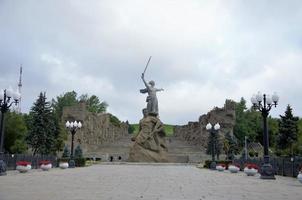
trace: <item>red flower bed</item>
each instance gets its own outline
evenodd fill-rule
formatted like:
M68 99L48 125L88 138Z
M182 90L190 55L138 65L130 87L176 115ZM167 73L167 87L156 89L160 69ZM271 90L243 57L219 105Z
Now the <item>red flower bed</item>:
M248 163L244 166L248 168L248 169L252 169L253 168L259 170L259 169L258 165L257 165L253 163Z
M235 166L240 169L240 164L235 163L233 164L228 165L230 166L231 165Z
M48 160L43 160L39 162L39 165L47 165L52 163Z
M220 166L226 168L226 165L222 163L220 163L216 166Z
M26 161L19 161L15 164L18 166L24 166L31 165L31 163Z

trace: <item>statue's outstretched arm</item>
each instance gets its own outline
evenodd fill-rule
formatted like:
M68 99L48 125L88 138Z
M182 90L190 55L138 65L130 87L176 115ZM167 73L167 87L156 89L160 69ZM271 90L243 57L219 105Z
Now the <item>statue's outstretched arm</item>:
M155 90L157 91L164 91L164 89L162 88L158 89Z

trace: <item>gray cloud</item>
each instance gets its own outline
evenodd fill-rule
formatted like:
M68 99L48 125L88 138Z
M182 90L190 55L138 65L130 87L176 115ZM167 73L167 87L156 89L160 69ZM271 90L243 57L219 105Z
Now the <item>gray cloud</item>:
M153 57L145 78L155 80L158 87L163 87L165 91L158 94L161 118L165 123L181 124L198 119L198 116L217 106L222 106L226 98L237 100L242 96L248 100L252 94L259 90L269 93L276 91L281 95L280 106L271 113L276 116L284 112L286 104L292 104L296 115L302 115L302 106L299 102L302 85L300 61L302 57L301 51L302 43L301 37L302 29L299 25L302 18L301 1L295 1L194 1L93 1L8 1L0 1L0 70L0 87L15 86L18 78L18 67L21 62L24 67L23 100L23 111L28 112L40 91L46 91L49 99L68 91L75 90L80 94L84 93L95 94L110 104L109 111L123 119L135 123L141 118L141 110L145 105L145 96L137 91L144 86L139 78L149 56Z

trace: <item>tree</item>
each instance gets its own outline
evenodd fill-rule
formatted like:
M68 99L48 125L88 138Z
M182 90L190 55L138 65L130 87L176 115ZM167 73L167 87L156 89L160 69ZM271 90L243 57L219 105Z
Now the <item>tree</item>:
M70 153L69 149L67 145L65 145L64 148L62 156L62 158L69 158L70 157Z
M127 119L126 123L128 126L128 133L131 134L133 133L135 129L133 125L129 124L128 120Z
M298 117L294 117L292 113L292 109L289 104L286 109L285 114L284 116L280 115L279 128L279 134L277 140L277 145L280 149L285 150L290 148L291 152L290 154L292 154L292 146L298 139L298 122L299 118Z
M55 101L53 98L52 103L52 107L53 107L55 112L57 116L57 119L60 120L62 116L63 110L63 108L67 106L71 106L76 104L78 103L77 98L77 93L74 91L70 91L72 92L67 92L59 96L58 95Z
M221 139L221 137L218 131L214 131L216 132L213 134L210 133L208 138L208 142L207 149L206 153L210 155L211 153L212 155L212 144L214 141L214 151L217 158L218 160L219 158L219 157L222 151L223 145Z
M5 120L4 125L5 123L4 136L5 137L4 144L4 149L5 149L10 153L22 153L26 151L27 147L25 139L26 138L27 130L26 124L23 116L14 112L7 112L5 115Z
M100 102L99 98L95 95L93 95L89 97L88 94L84 94L79 97L79 101L81 102L85 102L87 107L87 110L94 113L101 113L106 112L108 105L105 101L101 102Z
M29 131L27 139L28 144L31 146L34 156L36 153L45 154L55 153L56 150L55 145L56 145L55 138L58 131L55 122L56 119L54 113L53 113L49 102L46 101L46 94L41 92L38 98L31 109L30 113L29 122Z
M238 154L238 146L235 138L229 133L231 132L227 132L225 136L224 145L224 151L226 155L227 160L233 160L234 158L234 156L237 152Z
M246 105L246 101L242 96L239 103L235 103L235 111L236 119L234 129L234 135L240 140L238 141L243 141L244 137L249 131L248 121L246 117L246 112L245 112L247 108Z
M257 111L252 107L253 108L251 108L245 112L245 117L247 129L246 130L245 136L249 136L248 137L250 141L263 143L263 133L262 118L261 113ZM244 138L241 140L239 141L244 141Z
M299 119L298 124L298 139L297 143L294 144L293 147L294 152L301 156L302 156L302 119Z
M78 145L75 149L75 156L73 156L77 159L78 158L83 158L83 152L80 145Z

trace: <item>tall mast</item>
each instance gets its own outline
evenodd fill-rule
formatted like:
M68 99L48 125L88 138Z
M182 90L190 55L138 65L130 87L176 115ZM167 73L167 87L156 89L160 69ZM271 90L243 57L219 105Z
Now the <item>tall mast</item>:
M22 82L22 63L20 66L19 80L18 87L18 91L20 95L20 97L17 110L18 113L21 113L21 98L22 94L21 96Z

